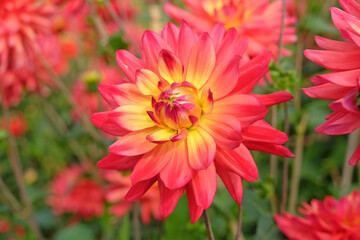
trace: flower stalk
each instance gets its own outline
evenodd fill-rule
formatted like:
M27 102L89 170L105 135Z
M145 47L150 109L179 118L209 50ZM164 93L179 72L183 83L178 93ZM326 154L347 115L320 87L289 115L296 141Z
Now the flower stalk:
M30 227L38 240L43 240L44 238L36 221L33 207L29 197L26 191L24 182L23 181L23 173L16 141L13 135L9 133L8 138L9 149L8 154L9 158L11 167L14 174L17 185L19 189L21 199L26 208L27 214L26 219ZM4 117L5 117L6 125L10 126L10 115L8 107L2 104L2 108ZM2 95L5 96L5 95L2 91Z
M215 240L211 225L210 220L209 218L206 210L204 210L202 215L207 231L209 240Z

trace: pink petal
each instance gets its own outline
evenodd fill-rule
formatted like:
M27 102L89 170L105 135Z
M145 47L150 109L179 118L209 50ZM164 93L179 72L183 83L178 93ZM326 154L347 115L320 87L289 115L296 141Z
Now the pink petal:
M243 194L242 180L240 176L239 175L220 166L218 166L216 160L215 162L216 170L219 176L222 180L227 189L234 200L238 205L241 205Z
M339 0L340 5L341 5L344 10L352 15L353 15L358 18L360 18L360 4L357 2L353 0Z
M111 114L111 111L108 112L102 112L96 113L91 116L90 121L97 127L103 131L109 134L116 136L121 136L126 134L129 131L121 127L117 124L110 118L109 119L109 114Z
M219 114L230 115L237 117L240 121L243 128L248 126L257 121L262 119L267 115L268 109L263 105L262 105L260 101L254 97L246 94L235 94L224 98L218 101L214 104L214 108L213 113Z
M161 161L166 161L167 165L164 168L160 173L160 179L162 180L166 187L172 190L183 187L189 182L193 175L193 171L189 164L188 156L185 141L182 140L174 143L169 143L173 153L170 159L168 157L166 160L162 157Z
M124 170L128 170L133 168L141 156L121 156L111 153L109 153L106 157L102 159L97 163L97 167L104 169Z
M349 165L355 165L360 159L360 144L359 144L349 160Z
M243 178L247 181L252 181L256 180L258 176L258 172L257 167L249 151L243 143L237 148L230 151L217 151L215 159L216 164L223 168L227 169L237 174Z
M136 200L146 193L147 190L156 182L157 178L158 177L154 177L150 179L135 183L129 190L125 197L126 200L129 201L134 201Z
M239 64L241 57L236 55L235 55L228 61L218 62L220 63L216 65L214 70L210 77L210 78L206 85L207 86L213 91L214 96L214 100L220 99L225 96L229 94L233 89L237 83L234 79L238 79L239 73Z
M268 71L268 66L270 62L272 57L272 53L270 52L266 52L264 53L259 55L252 59L248 62L241 66L240 65L239 74L239 79L237 83L237 84L233 90L233 93L239 92L240 93L250 93L254 87L258 82Z
M145 32L142 39L144 55L149 69L156 73L158 73L158 67L157 67L159 55L160 51L163 49L171 50L171 48L159 35L154 32L149 31L145 31Z
M144 105L148 104L151 100L152 99L148 96L144 96L138 89L136 85L132 83L114 84L105 83L101 83L99 86L99 91L104 98L109 104L112 108L115 108L119 106L126 105Z
M348 92L352 90L352 88L350 87L345 87L337 85L331 83L328 83L308 88L303 88L303 90L309 97L314 98L330 100L336 100L345 96Z
M158 69L161 76L171 84L171 83L178 82L182 82L182 80L184 68L181 61L175 54L171 52L166 50L161 50L158 65Z
M147 153L139 160L134 169L131 175L131 180L133 184L140 182L144 180L149 179L159 174L170 161L172 157L172 146L170 142L166 144L158 145L158 147Z
M271 144L259 142L244 142L244 145L250 150L254 150L276 155L284 157L294 158L295 156L291 151L283 146L274 144Z
M229 150L238 147L242 140L241 129L241 124L239 120L233 116L230 115L216 114L203 115L201 121L201 126L204 130L210 134L215 141L216 145L217 145L221 148Z
M360 120L359 122L360 113L349 113L351 112L344 113L340 112L336 112L335 114L330 117L327 121L315 129L317 132L330 135L337 135L350 133L360 127Z
M191 184L188 184L186 188L186 192L187 196L189 209L190 219L192 224L196 222L201 216L203 212L204 209L203 208L198 206L196 202L195 197L193 190L193 188Z
M276 92L276 93L261 95L263 94L249 94L259 100L261 103L263 105L267 107L275 105L281 103L289 101L293 99L293 96L289 93L285 91L280 91L282 92Z
M137 58L129 52L125 50L118 50L116 53L116 61L120 68L131 82L135 83L135 71L137 70L145 67L145 63L141 60Z
M206 32L200 35L198 40L190 56L185 79L191 83L199 89L207 82L212 72L215 65L215 61L216 59L214 47L212 41L210 37Z
M124 105L126 106L121 106L117 108L110 112L108 117L117 124L123 128L130 131L136 131L156 126L155 125L155 124L151 119L147 113L147 108L143 106L135 105Z
M216 146L215 142L211 136L205 131L200 128L196 128L190 129L188 135L186 139L188 153L188 157L190 165L193 169L198 170L207 169L212 162L214 158L216 150Z
M198 171L196 173L193 177L190 183L192 186L193 191L197 205L206 209L210 206L215 195L217 184L217 178L215 166L212 162L207 169Z
M304 53L307 58L312 61L321 66L330 70L337 71L349 70L356 69L360 68L360 62L356 60L360 58L360 49L357 51L353 51L344 53L342 52L331 51L315 50L305 50Z
M160 93L158 86L160 80L158 76L153 72L149 70L145 69L141 69L136 71L136 77L135 82L136 80L136 85L141 93L144 95L158 96Z
M162 217L166 217L170 214L172 213L175 208L177 203L182 195L184 191L184 188L181 188L173 190L168 189L162 182L161 180L157 183L159 183L160 197L160 212Z
M152 128L150 129L145 129L140 131L134 132L129 133L120 138L113 144L109 147L109 151L116 154L126 156L134 156L143 154L148 152L155 148L157 145L150 142L146 139L147 135L155 130Z
M165 40L172 49L174 51L176 51L177 47L178 40L179 34L180 31L178 27L171 23L167 23L161 33L162 38Z
M288 139L286 133L279 131L263 120L259 120L250 126L244 129L243 128L243 133L244 141L248 142L249 141L262 142L266 143L279 144L284 144Z
M179 37L177 48L177 54L179 57L184 66L184 71L186 72L191 54L193 51L194 45L195 47L197 37L192 30L192 28L184 21L183 21L180 28Z
M325 50L336 51L346 52L350 51L354 51L359 50L359 47L352 43L346 42L337 41L324 38L317 36L315 36L315 40L318 46L323 49Z
M178 22L180 22L184 20L187 22L192 23L196 23L200 31L205 31L211 28L212 27L212 23L209 22L200 17L183 10L184 9L178 8L168 3L166 3L164 7L165 12L173 19Z

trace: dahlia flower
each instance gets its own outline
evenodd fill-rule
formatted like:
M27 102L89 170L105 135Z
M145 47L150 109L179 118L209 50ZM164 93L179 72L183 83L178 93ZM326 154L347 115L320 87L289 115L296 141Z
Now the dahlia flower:
M109 185L106 194L106 200L114 205L108 210L113 214L117 216L122 216L133 208L133 203L126 200L125 197L128 190L131 186L130 176L123 176L118 172L114 170L113 171L105 171L101 174L105 180L109 181ZM140 197L136 203L140 206L141 210L141 219L144 224L150 223L151 214L155 219L162 220L160 212L160 205L159 188L153 184L149 189L142 197Z
M1 90L4 94L4 99L3 103L10 106L16 106L21 100L22 94L24 91L31 92L35 92L45 96L49 94L49 87L56 87L53 79L43 65L37 58L34 53L29 53L28 57L32 61L25 65L15 68L6 68L3 73L0 73L0 86ZM65 73L68 69L68 60L73 57L66 52L62 51L63 47L66 42L61 42L61 40L55 36L51 35L38 35L37 41L41 46L38 52L38 54L42 55L47 61L56 74L61 75Z
M182 0L190 12L188 12L169 3L165 4L165 12L172 18L177 21L185 20L201 32L211 31L209 30L218 23L223 23L226 29L233 27L238 30L240 39L246 37L249 41L249 46L247 50L248 57L252 58L266 50L270 50L275 58L277 54L281 24L281 13L282 7L281 0L277 0L270 2L267 0L260 0L256 1L250 0L200 0L196 1L190 0ZM287 12L285 18L285 26L283 40L283 44L290 44L296 41L295 29L293 26L297 19ZM289 55L290 51L286 49L282 49L281 55Z
M282 232L291 240L352 240L356 240L360 239L360 195L358 190L355 190L349 195L337 200L331 196L327 196L324 201L312 200L310 204L304 203L302 208L299 208L299 212L305 216L302 217L286 213L282 215L275 215L275 221Z
M333 101L328 107L335 112L326 117L326 122L314 130L320 133L332 135L346 134L351 132L360 127L359 95L360 79L360 33L359 29L360 25L360 4L353 0L338 0L345 11L335 8L331 8L332 19L335 25L341 33L344 39L349 42L344 42L327 39L320 37L315 38L317 43L323 50L305 50L304 53L308 59L323 67L333 72L315 76L311 80L316 86L303 89L306 94L313 98L324 99ZM354 165L360 160L360 143L349 161L349 165Z
M191 222L195 222L206 208L210 206L216 191L217 179L218 174L237 203L241 204L242 192L241 180L253 181L257 179L258 170L249 150L256 150L293 158L292 152L280 145L288 140L286 134L275 129L263 120L268 110L268 106L293 99L289 93L282 92L265 95L252 94L251 90L267 71L271 56L269 52L262 54L240 67L241 57L246 49L246 41L239 42L237 31L233 28L226 31L222 24L217 25L210 33L195 34L187 23L183 22L180 28L170 23L163 29L161 36L151 31L145 31L142 40L142 59L137 58L127 51L119 50L116 55L117 63L127 77L129 82L117 85L105 84L100 85L99 90L113 110L94 114L90 120L98 127L111 135L122 136L109 148L110 154L97 163L100 168L122 170L133 169L131 176L132 186L126 196L127 201L137 200L157 181L160 191L160 212L164 218L172 212L183 192L187 192Z
M21 112L13 114L12 114L10 118L10 122L8 123L4 120L6 119L2 119L1 123L1 127L8 130L11 135L15 137L18 137L26 133L26 132L28 128L27 124Z
M56 176L52 184L50 192L51 193L46 202L52 207L54 214L74 213L76 217L88 219L102 215L104 208L104 192L100 185L83 175L87 172L81 167L76 165L72 165Z
M37 0L19 0L15 1L11 0L2 0L0 7L0 73L2 73L8 68L15 69L26 65L34 61L28 57L40 48L37 39L38 35L50 33L51 27L51 17L55 14L55 9L53 6Z

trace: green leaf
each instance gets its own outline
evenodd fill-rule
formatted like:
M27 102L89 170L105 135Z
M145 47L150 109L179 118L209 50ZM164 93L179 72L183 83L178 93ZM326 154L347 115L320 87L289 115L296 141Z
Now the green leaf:
M331 24L329 23L321 16L310 14L305 18L304 26L302 27L310 32L317 34L328 33L337 33L337 29Z
M122 217L122 219L121 226L119 231L117 239L122 240L126 240L130 239L130 227L131 229L130 222L130 217L129 213Z
M91 240L95 240L95 238L93 233L91 229L85 225L80 223L79 225L67 227L57 232L54 238L54 240L77 240L82 239Z
M281 239L280 236L280 232L277 227L273 219L273 217L271 214L267 213L267 214L262 215L257 224L257 229L256 233L255 240L276 240Z

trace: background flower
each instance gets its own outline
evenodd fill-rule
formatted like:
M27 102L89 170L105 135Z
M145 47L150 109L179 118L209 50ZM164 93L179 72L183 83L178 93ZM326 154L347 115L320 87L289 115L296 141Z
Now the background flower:
M309 97L335 101L328 106L334 112L325 118L327 121L314 130L320 133L334 135L345 134L353 131L360 127L359 95L360 81L360 34L359 30L360 10L360 4L352 0L339 0L344 10L344 11L337 8L331 8L332 19L345 40L350 42L343 42L327 39L320 37L316 37L316 43L325 50L305 50L304 55L312 61L332 71L333 72L315 76L310 80L317 86L303 89ZM360 160L360 144L348 162L350 165L354 165Z
M331 196L326 197L324 201L312 200L310 204L304 203L302 208L299 208L299 212L305 216L302 217L286 213L279 215L275 215L275 220L281 231L291 240L298 240L302 239L313 240L343 240L341 239L355 240L360 238L360 193L356 190L350 194L338 200Z
M271 2L267 0L254 1L248 0L201 0L197 1L187 0L182 0L190 11L188 12L169 3L165 5L165 11L170 17L179 22L183 19L192 25L200 32L209 31L218 23L223 23L226 29L234 27L239 33L239 38L247 38L249 42L249 46L246 51L250 59L267 50L272 51L274 58L278 53L278 45L280 33L281 19L281 1L277 0ZM295 42L297 38L295 34L295 29L293 26L296 21L296 17L286 12L283 40L283 44L290 44ZM282 49L281 55L289 55L291 52L285 49Z

